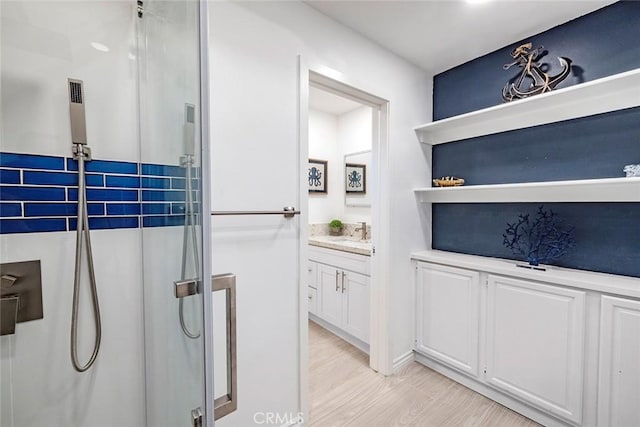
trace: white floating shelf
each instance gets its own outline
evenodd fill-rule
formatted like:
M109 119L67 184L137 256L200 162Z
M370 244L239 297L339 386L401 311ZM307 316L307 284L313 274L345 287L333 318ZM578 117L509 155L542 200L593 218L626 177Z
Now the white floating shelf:
M440 120L413 128L421 142L433 145L523 128L582 117L639 106L640 102L640 68L630 71L557 90L543 94Z
M437 187L417 189L413 190L423 203L512 203L537 202L640 202L640 177L631 177L629 178L615 178L580 180L539 182L487 185L477 185L454 187Z

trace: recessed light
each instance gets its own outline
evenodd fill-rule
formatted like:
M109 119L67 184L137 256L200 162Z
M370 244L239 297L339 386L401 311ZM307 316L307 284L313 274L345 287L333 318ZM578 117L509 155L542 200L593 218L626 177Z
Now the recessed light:
M90 45L95 49L102 52L109 52L110 49L105 45L101 43L95 42L91 42Z

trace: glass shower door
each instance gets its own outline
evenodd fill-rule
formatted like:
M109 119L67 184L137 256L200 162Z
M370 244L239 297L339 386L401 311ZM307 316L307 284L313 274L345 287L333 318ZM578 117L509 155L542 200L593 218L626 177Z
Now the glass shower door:
M174 426L203 425L199 419L205 408L205 392L203 291L202 220L209 217L202 215L201 194L201 152L198 117L200 113L199 3L191 1L145 1L139 4L138 33L138 50L140 93L140 177L143 263L147 426Z

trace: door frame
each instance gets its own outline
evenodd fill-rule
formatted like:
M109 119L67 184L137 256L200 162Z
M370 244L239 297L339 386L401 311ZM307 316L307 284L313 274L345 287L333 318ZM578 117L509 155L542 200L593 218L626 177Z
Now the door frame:
M298 261L299 323L299 389L300 409L306 421L309 412L308 333L307 287L308 239L308 190L305 179L308 156L308 145L309 89L310 85L371 107L373 112L372 147L372 164L374 181L371 206L372 220L376 230L372 235L373 251L371 259L370 304L370 339L369 366L383 375L391 375L393 371L390 347L389 325L390 259L389 247L390 233L390 211L389 207L390 193L389 179L390 175L389 156L389 101L360 89L358 85L344 78L344 74L324 66L310 67L303 56L298 56L298 151L299 159L298 176L300 216Z

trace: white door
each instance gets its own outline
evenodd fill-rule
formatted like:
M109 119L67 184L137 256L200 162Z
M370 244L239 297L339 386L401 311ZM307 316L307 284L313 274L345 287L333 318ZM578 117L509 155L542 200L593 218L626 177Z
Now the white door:
M341 274L342 270L334 267L322 264L317 264L318 268L318 300L317 313L320 318L338 327L342 327L342 307L343 301L341 283Z
M369 342L369 286L370 278L362 274L346 271L342 271L341 277L342 283L343 307L343 327L345 331L368 344Z
M423 263L417 263L417 301L416 350L469 374L478 376L479 304L480 287L478 272Z
M585 296L584 292L522 280L490 275L488 282L487 364L486 371L487 381L494 386L565 419L580 424L582 416L582 398L585 321Z
M601 322L598 403L598 425L610 427L640 426L640 301L603 296L601 307Z

